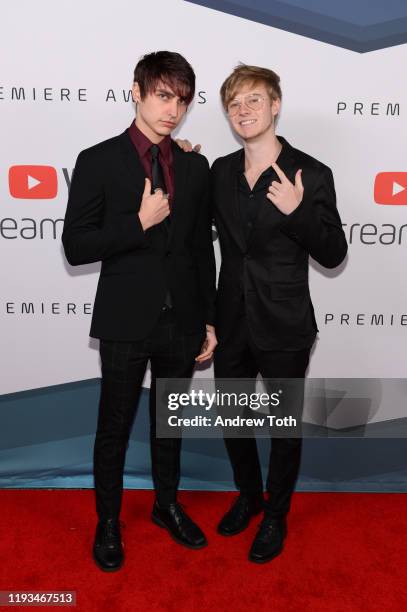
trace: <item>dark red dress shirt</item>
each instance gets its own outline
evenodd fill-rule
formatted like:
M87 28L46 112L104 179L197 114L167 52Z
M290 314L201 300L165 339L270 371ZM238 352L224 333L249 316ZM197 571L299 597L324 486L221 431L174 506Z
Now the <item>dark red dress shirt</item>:
M165 182L169 196L169 202L170 208L173 201L174 193L174 177L173 164L172 141L170 135L164 137L162 141L158 145L160 149L159 160L163 170ZM128 133L137 151L147 176L151 181L152 177L152 166L151 153L150 149L153 144L140 130L133 121L131 125L128 129Z

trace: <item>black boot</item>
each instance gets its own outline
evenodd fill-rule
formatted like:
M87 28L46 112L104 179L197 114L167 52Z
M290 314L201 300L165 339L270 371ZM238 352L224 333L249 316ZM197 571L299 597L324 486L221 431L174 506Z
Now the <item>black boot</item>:
M100 520L97 526L96 531L93 549L93 556L96 563L101 570L108 572L112 572L120 569L124 561L124 554L120 529L120 522L116 519Z
M244 494L240 494L237 498L228 512L224 516L220 522L217 529L218 533L227 536L235 535L241 532L247 528L252 517L258 514L263 510L264 502L263 495L261 494L251 496Z

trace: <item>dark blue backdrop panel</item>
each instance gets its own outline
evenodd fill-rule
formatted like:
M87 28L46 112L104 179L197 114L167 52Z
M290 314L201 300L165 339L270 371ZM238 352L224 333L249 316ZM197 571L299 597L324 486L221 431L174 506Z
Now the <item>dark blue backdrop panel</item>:
M287 31L313 39L357 52L363 53L402 44L407 42L407 2L403 0L352 0L274 0L185 0L191 3Z
M93 487L92 466L93 444L100 390L100 379L84 381L36 390L4 395L0 399L1 430L0 435L0 487L16 488L81 487ZM303 491L407 491L407 439L349 439L305 439L302 467L297 489ZM181 487L185 489L214 490L230 490L234 488L231 469L221 440L189 439L183 442ZM151 488L149 447L148 394L146 389L142 395L127 454L125 486L131 488ZM266 471L270 444L269 440L258 440L263 467Z

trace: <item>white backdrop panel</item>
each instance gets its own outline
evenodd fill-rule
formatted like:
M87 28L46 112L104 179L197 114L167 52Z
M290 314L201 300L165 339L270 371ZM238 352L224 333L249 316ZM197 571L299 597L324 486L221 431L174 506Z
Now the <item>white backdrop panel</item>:
M98 275L99 265L71 268L64 260L60 241L61 223L57 224L55 239L49 222L43 223L44 237L40 236L41 219L63 219L67 199L69 178L79 151L126 129L134 116L133 104L124 99L130 90L134 66L142 54L159 49L175 50L185 55L196 71L198 96L177 134L201 143L209 162L240 147L230 131L219 101L219 85L239 61L270 67L282 76L283 108L278 130L290 143L333 167L339 208L348 236L353 224L348 260L339 270L327 272L313 264L309 277L320 333L308 374L315 377L401 377L405 376L407 315L404 272L407 231L402 232L401 244L381 244L379 238L385 223L400 229L406 221L406 206L381 206L373 202L373 183L378 171L405 171L405 103L407 88L399 68L406 64L406 44L362 55L344 49L177 0L154 0L144 4L129 0L73 2L66 0L17 0L2 7L2 65L0 89L2 147L0 153L1 168L0 197L2 230L0 240L2 268L1 327L2 345L0 393L9 393L100 376L97 342L88 339L90 316ZM8 170L11 165L53 165L58 175L58 196L51 199L12 198L9 191ZM373 314L383 314L383 325L370 325ZM360 236L360 225L373 224L368 231L375 236ZM387 113L388 104L399 104L399 113ZM23 304L33 304L34 312L22 312ZM70 100L60 98L62 89L69 90ZM338 102L346 103L346 109L337 114ZM355 102L363 104L362 112L353 110ZM117 100L106 99L112 89ZM75 303L76 314L66 312ZM328 313L333 319L324 324ZM210 375L207 369L198 375Z

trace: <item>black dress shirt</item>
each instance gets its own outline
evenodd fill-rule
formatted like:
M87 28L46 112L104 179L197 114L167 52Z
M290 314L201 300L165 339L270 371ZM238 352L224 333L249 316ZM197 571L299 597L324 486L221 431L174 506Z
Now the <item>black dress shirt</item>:
M238 180L239 210L245 234L246 240L248 240L252 228L261 206L266 198L270 184L274 180L280 181L272 166L268 167L258 178L252 190L251 190L245 175L245 161L244 150L242 150L238 170ZM276 161L278 165L284 162L287 152L287 148L282 142L282 148Z

